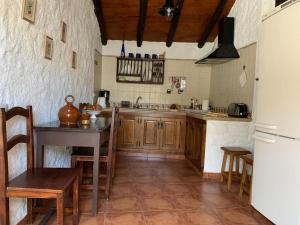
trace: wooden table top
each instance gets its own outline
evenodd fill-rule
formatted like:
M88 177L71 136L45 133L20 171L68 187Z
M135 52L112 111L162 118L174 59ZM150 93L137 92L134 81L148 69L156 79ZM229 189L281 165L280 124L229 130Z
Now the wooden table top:
M62 126L59 121L55 121L35 126L34 129L37 131L49 131L62 132L69 131L73 132L98 133L105 131L109 129L111 124L111 118L99 117L98 117L96 121L94 123L90 122L90 125L84 125L79 122L77 125L73 126Z

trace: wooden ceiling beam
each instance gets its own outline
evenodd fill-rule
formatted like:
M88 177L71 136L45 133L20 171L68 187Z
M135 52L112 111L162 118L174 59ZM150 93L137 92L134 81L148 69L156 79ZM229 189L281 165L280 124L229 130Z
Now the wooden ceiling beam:
M228 0L219 0L219 3L215 11L208 24L203 33L203 34L198 42L198 47L201 48L202 48L207 41L213 29L219 20L226 5L227 1Z
M137 46L140 47L142 46L144 31L146 19L147 16L148 0L140 0L140 5L139 18L137 32Z
M107 34L106 27L103 14L102 4L101 0L93 0L94 4L94 10L99 24L101 35L101 39L102 45L106 45L107 43L108 38Z
M167 47L171 47L172 43L173 43L176 32L178 25L182 9L184 2L184 0L179 0L177 1L176 10L173 16L170 28L168 34L166 44Z

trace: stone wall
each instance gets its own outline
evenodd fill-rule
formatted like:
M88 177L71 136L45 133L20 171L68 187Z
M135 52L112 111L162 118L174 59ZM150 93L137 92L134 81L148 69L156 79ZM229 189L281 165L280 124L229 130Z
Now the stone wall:
M64 105L64 95L71 94L75 96L77 104L82 101L91 101L93 96L94 68L94 55L95 49L101 50L99 25L93 11L93 4L91 0L38 0L35 23L33 24L21 19L22 1L0 0L0 72L0 105L17 106L33 105L34 114L34 125L50 121L57 120L57 113L60 107ZM20 145L9 153L9 175L10 179L23 172L26 168L26 157L25 146ZM69 166L69 151L58 151L58 147L48 147L46 162L48 166L60 166L65 167ZM26 200L11 199L10 206L11 224L16 224L26 213ZM44 43L45 35L52 37L54 41L54 55L51 61L44 58ZM17 120L8 121L8 138L17 132L25 130L25 124L17 125ZM60 26L62 19L67 25L67 43L60 42ZM78 60L78 68L75 70L71 68L71 56L73 50L77 52Z

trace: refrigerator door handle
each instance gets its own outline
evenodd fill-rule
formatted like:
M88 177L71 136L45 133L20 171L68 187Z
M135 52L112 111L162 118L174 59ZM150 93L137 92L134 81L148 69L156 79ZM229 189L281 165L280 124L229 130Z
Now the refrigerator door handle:
M276 130L277 128L277 126L276 125L272 125L260 123L257 123L255 124L256 128L260 128L270 130Z
M255 135L252 137L256 140L270 144L274 144L276 141L276 140L263 137L256 135Z

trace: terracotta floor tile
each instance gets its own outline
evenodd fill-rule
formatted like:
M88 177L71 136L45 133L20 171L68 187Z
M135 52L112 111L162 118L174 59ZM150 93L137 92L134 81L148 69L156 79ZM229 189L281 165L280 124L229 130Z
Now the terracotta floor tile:
M142 184L140 183L135 185L136 191L139 196L146 197L153 197L159 195L159 196L163 195L163 190L162 186L156 183L146 183Z
M122 197L135 196L137 195L136 190L133 184L129 183L123 183L125 184L113 185L111 189L110 197L114 198L117 197Z
M191 225L223 225L223 224L217 216L212 212L208 210L204 209L203 209L200 211L185 212L183 213L186 224Z
M196 193L202 194L206 193L213 194L218 194L223 193L225 192L220 184L221 183L215 182L208 182L207 181L197 184L193 184L192 186Z
M79 205L79 210L80 214L88 214L92 212L92 198L80 198ZM98 212L103 212L104 208L104 206L105 200L101 198L99 198L98 203Z
M135 183L159 183L160 181L158 177L159 176L150 175L147 175L143 176L138 176L132 177L132 181Z
M211 207L216 208L233 208L240 207L244 206L242 202L240 202L237 198L230 194L224 193L223 195L211 194L207 194L202 196L201 198L203 198L205 202L207 202Z
M198 198L196 198L192 196L183 196L179 197L174 197L173 200L175 204L176 209L183 210L200 210L205 208L205 203Z
M182 176L180 179L183 181L181 182L188 183L200 183L204 180L199 176L195 175L190 175L192 176Z
M85 215L80 216L80 218L79 225L104 225L104 214L97 214L97 216Z
M159 176L159 180L160 179L162 183L182 183L182 181L180 177L178 176L172 175L168 176L170 175L162 175L164 176Z
M164 193L171 196L177 196L190 195L193 191L193 189L189 186L191 185L185 184L165 184L164 187Z
M242 208L237 208L233 209L221 209L215 210L216 213L226 225L262 225L262 223L251 215L248 211Z
M147 225L187 225L189 224L185 224L181 214L174 212L150 212L144 214L147 222Z
M135 177L138 176L155 176L157 175L156 171L152 168L147 168L147 167L145 168L132 168L130 171L131 176Z
M125 175L119 175L121 176L116 176L113 181L113 184L117 184L130 183L132 182L132 180L129 174L128 176Z
M226 184L204 180L184 161L176 160L165 160L161 161L143 160L139 158L125 157L117 158L116 175L114 179L109 200L104 199L104 192L100 190L98 209L99 214L95 217L91 217L92 205L92 192L82 191L79 204L80 210L80 225L191 225L271 225L272 223L268 221L248 204L247 200L239 200L237 192L239 184L234 182L232 192L226 191ZM67 215L65 225L72 225L72 215ZM55 225L55 215L49 224Z
M159 211L174 210L175 208L175 207L171 199L165 196L153 196L155 197L147 198L142 198L141 201L142 210L145 211Z
M111 198L104 203L105 211L108 212L137 212L141 211L141 209L139 201L137 197L122 197L118 198Z
M142 213L125 213L117 214L113 213L115 214L106 214L105 217L105 225L146 225L144 217Z

